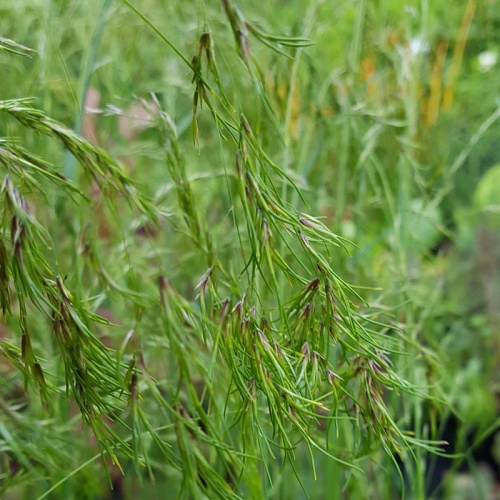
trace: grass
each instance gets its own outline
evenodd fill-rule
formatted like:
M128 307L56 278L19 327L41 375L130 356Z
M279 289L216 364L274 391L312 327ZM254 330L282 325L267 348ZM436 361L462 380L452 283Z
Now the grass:
M0 95L1 230L2 384L0 395L1 491L6 498L57 498L104 497L112 484L124 497L156 495L163 491L185 498L393 497L426 498L426 475L431 453L441 449L439 426L452 414L465 422L459 430L498 428L498 349L493 271L498 264L494 201L472 187L498 160L493 146L498 128L498 66L482 74L475 65L477 52L498 46L496 31L479 29L499 22L489 3L450 8L441 1L404 7L388 0L375 9L369 2L340 2L334 13L324 2L292 2L282 6L244 1L194 5L96 1L43 5L21 2L2 5L0 65L8 69Z

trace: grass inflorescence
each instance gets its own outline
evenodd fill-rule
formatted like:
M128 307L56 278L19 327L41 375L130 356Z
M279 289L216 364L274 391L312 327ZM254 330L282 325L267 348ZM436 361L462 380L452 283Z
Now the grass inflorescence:
M356 8L344 1L335 20L322 2L296 2L296 10L283 7L283 23L276 22L276 6L264 5L258 14L252 2L197 3L197 16L186 6L99 1L55 7L32 38L27 26L0 39L0 64L14 68L0 99L0 306L4 320L0 333L2 383L0 395L0 491L6 495L34 492L38 498L103 495L110 485L127 495L166 492L185 498L261 498L369 496L425 496L427 456L444 452L436 418L449 412L461 417L475 405L450 391L453 369L447 351L446 307L459 326L458 305L445 304L441 294L453 279L438 245L454 236L450 216L457 176L498 118L498 109L484 114L466 147L451 148L449 167L435 165L449 152L440 149L435 159L423 145L426 139L452 111L473 11L470 5L456 23L460 27L446 83L443 78L443 42L428 56L424 45L432 40L427 11L401 13L395 2L382 2L388 27L401 15L409 24L390 33L364 0ZM484 396L484 419L470 417L491 429L493 403ZM406 37L419 22L420 52ZM67 21L67 32L48 28L57 16ZM464 384L477 382L484 374L472 371ZM327 67L326 61L343 61L343 70ZM428 90L419 86L427 72L432 77Z

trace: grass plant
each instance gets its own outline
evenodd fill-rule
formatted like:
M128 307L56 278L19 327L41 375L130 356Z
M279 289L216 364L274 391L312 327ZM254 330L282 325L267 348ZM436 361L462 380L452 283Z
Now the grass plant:
M341 2L335 7L320 1L258 4L252 0L184 3L93 0L56 3L0 3L4 17L19 23L0 22L0 63L6 70L0 90L0 303L4 320L0 330L0 492L4 498L105 498L111 487L123 498L165 495L182 498L426 498L432 457L445 453L440 428L451 414L463 422L452 457L473 463L465 438L472 428L480 430L475 444L498 427L498 328L495 322L495 288L488 273L498 265L495 198L483 185L459 198L467 183L480 181L495 150L490 145L498 128L498 82L477 112L472 104L489 74L476 70L468 81L462 75L475 64L475 51L500 44L495 31L478 34L479 19L499 23L490 5L470 1L449 16L443 2L401 6L399 2ZM456 273L458 261L472 268L467 275Z

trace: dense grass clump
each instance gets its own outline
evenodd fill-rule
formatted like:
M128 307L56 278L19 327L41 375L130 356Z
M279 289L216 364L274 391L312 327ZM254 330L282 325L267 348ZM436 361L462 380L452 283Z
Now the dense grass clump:
M1 21L0 64L7 70L0 96L0 304L4 320L0 329L0 459L0 492L7 498L90 498L107 496L111 486L123 498L169 495L184 498L365 498L428 497L437 456L451 451L456 468L466 457L473 470L471 488L478 496L489 483L474 467L473 448L498 428L497 285L492 278L499 265L497 194L489 186L496 175L493 142L500 112L492 96L473 108L484 80L500 71L494 62L485 72L476 54L499 41L494 30L478 33L479 22L498 23L493 9L470 2L451 16L436 3L405 9L389 0L375 12L368 2L340 2L334 15L323 2L255 5L248 1L205 4L94 1L53 4L48 11L24 1L4 9L7 19L20 19L16 26ZM443 430L450 415L457 424L452 448L446 448ZM438 487L452 498L457 489L452 479Z

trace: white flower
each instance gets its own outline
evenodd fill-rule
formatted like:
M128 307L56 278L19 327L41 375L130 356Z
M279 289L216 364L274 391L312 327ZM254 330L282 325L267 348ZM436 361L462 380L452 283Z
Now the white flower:
M488 72L491 68L497 64L498 60L498 56L497 52L493 51L484 51L479 54L478 57L479 68L481 72Z
M429 51L429 43L425 40L419 37L415 37L411 39L410 39L409 43L410 51L412 55L416 55L426 53L430 52Z

